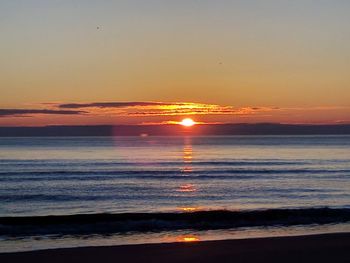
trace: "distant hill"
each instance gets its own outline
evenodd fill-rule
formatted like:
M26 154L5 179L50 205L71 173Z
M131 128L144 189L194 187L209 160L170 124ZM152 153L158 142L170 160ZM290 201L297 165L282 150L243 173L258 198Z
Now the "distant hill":
M188 128L177 125L122 125L74 126L55 126L33 127L0 127L0 137L21 136L141 136L151 136L172 135L176 136L187 135L306 135L337 134L350 134L350 124L338 125L296 125L284 124L261 123L257 124L223 124L201 125L196 125Z

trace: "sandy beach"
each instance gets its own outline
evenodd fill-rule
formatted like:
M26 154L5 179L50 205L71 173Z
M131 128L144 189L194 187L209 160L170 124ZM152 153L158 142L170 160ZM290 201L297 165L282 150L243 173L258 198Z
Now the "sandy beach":
M62 262L66 263L73 262L99 262L103 263L114 262L221 262L316 262L350 262L350 233L337 233L335 234L329 234L286 237L262 238L234 240L211 241L187 243L175 243L155 244L133 245L102 247L89 247L58 249L16 253L8 253L0 254L0 262L5 263L9 262L14 263L19 262L34 263L43 262Z

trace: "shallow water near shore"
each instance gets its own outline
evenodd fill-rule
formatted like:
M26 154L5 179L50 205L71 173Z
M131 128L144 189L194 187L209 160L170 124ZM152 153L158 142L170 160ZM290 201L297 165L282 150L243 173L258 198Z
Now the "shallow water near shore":
M0 253L4 253L39 250L61 248L98 246L113 246L139 244L162 243L185 242L197 242L215 240L242 239L287 236L294 236L320 234L331 233L350 233L350 223L338 224L315 225L284 227L279 226L271 227L253 227L216 230L199 231L189 230L165 231L156 233L155 232L137 233L133 232L121 234L97 235L67 235L63 236L49 235L43 235L20 238L1 238Z

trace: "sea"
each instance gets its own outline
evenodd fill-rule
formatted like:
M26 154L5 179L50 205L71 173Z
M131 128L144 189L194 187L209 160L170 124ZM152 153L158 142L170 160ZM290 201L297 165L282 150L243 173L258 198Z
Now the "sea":
M0 137L0 252L24 251L64 247L92 246L176 242L193 242L207 240L278 236L350 231L350 135L294 136L162 136L144 136L133 137Z

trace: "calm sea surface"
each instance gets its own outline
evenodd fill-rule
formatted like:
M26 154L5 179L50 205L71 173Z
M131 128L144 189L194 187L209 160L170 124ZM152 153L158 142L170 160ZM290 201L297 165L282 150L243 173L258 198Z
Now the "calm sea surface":
M100 214L144 213L149 214L161 212L180 213L209 210L254 211L293 208L304 210L324 207L348 210L350 206L350 136L239 136L221 137L76 137L0 138L0 217L34 217L51 215ZM3 232L3 240L7 240L8 231Z

